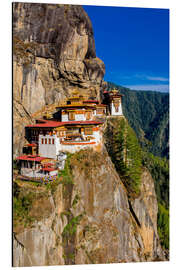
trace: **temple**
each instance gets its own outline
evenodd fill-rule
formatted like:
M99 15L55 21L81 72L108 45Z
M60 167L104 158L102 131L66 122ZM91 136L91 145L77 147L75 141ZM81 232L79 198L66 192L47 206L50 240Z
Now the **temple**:
M63 103L59 103L56 109L55 117L51 117L51 114L45 113L44 119L37 119L35 124L29 125L25 127L25 137L28 142L23 149L23 155L16 158L20 162L21 172L22 175L33 177L40 177L44 175L56 175L59 169L63 169L67 152L72 153L88 147L92 148L96 151L100 151L102 147L102 128L107 116L123 116L121 103L122 95L116 90L108 91L104 92L104 100L103 104L96 100L89 100L79 95L77 91L74 91L72 95Z
M104 102L107 106L109 111L109 114L112 116L123 116L122 105L122 97L123 95L119 93L119 91L115 89L114 89L110 91L104 91Z

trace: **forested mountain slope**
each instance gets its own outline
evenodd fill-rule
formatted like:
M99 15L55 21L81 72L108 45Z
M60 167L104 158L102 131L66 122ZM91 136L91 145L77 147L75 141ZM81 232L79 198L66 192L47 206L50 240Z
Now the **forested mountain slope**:
M124 96L122 101L123 105L123 112L129 123L136 133L142 146L146 146L146 148L155 155L163 157L169 158L169 94L152 91L139 91L131 90L127 88L108 82L108 89L114 88L119 89Z

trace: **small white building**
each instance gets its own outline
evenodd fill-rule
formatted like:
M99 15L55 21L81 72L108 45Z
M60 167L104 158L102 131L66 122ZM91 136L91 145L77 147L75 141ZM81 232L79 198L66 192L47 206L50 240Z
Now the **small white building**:
M21 155L23 156L19 156L17 159L20 164L20 171L21 175L31 178L41 178L47 176L55 176L58 174L58 170L55 168L55 164L54 163L51 159L37 155Z
M110 109L110 112L112 116L123 116L122 105L122 96L124 95L120 94L119 94L118 90L113 90L109 92Z

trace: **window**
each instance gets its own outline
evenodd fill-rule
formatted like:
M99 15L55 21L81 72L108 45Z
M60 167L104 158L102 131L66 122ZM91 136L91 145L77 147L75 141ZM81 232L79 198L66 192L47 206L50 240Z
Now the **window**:
M41 144L44 144L44 139L42 137L41 142Z
M49 137L49 144L51 144L51 139Z
M52 144L54 144L54 137L52 140Z
M86 115L86 120L90 120L91 118L91 112L87 112Z
M92 135L93 133L93 129L91 128L85 128L85 135Z
M115 108L115 112L119 112L119 100L113 100L113 103Z
M75 120L75 113L73 112L69 112L69 120Z
M47 144L47 139L45 139L45 144Z
M103 110L100 108L97 109L97 114L103 114Z

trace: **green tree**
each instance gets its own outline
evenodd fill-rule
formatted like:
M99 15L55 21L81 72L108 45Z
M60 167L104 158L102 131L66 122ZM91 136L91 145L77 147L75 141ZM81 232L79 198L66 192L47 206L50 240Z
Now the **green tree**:
M109 153L119 175L120 175L123 182L127 189L129 196L136 196L139 194L140 188L141 164L142 162L141 149L134 131L132 129L127 123L126 119L122 118L123 119L109 119L107 127L105 134L106 140L106 146Z

